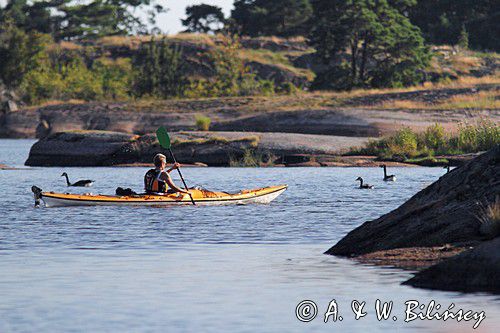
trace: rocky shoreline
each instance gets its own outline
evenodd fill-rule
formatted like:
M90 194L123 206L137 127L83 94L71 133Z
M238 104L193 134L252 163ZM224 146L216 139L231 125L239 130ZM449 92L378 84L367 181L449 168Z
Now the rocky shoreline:
M405 283L413 286L444 290L500 292L500 282L498 275L500 267L500 240L498 231L500 224L498 217L485 215L485 207L495 207L500 204L500 178L500 145L439 178L439 180L418 193L397 209L373 221L367 222L352 231L326 252L326 254L351 257L361 262L366 263L425 269Z
M270 165L298 166L302 165L319 166L323 163L340 163L339 156L353 145L363 145L369 138L276 133L234 132L175 132L171 134L172 144L179 162L194 165L199 164L213 166L228 166L240 163L251 162ZM142 163L150 163L154 155L158 153L166 153L159 145L154 134L136 135L115 132L97 131L71 131L54 134L38 141L31 149L26 165L33 166L100 166L123 165ZM358 158L353 156L346 159L354 166L362 161L366 163L374 163L370 158Z
M169 131L196 131L196 115L203 115L211 119L211 130L216 131L291 133L362 137L376 137L393 133L404 126L420 131L439 121L446 130L455 130L460 122L473 122L486 117L496 122L500 122L500 113L496 110L473 110L411 109L387 107L391 102L404 101L426 102L440 101L458 94L474 95L479 92L499 89L497 85L486 85L467 88L421 90L406 92L371 94L364 96L341 97L331 93L304 93L289 96L255 97L237 97L151 101L66 103L21 109L13 111L5 110L0 112L0 138L42 138L55 133L76 130L100 130L142 135L154 132L158 126L168 124Z
M284 133L260 132L215 132L182 131L171 133L173 146L178 160L185 165L224 166L280 166L303 167L377 167L381 162L374 156L355 156L348 154L351 148L364 145L371 138ZM25 165L32 166L116 166L149 164L156 153L167 153L159 146L155 134L138 135L106 131L85 131L77 130L52 134L36 142L31 149ZM461 165L477 155L469 155L449 157L454 165ZM412 164L396 162L383 162L389 166L412 166Z

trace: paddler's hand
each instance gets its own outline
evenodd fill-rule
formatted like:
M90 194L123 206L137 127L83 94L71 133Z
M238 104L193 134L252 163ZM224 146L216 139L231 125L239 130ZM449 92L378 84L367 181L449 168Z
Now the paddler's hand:
M174 170L179 169L181 165L179 163L175 163L172 167L173 168L170 168L167 172L169 173Z

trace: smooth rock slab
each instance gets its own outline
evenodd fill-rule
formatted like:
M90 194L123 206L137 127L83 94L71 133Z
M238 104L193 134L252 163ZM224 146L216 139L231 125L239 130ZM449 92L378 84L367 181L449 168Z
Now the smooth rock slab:
M335 255L354 256L377 251L399 248L441 246L446 244L463 243L482 240L478 218L482 207L494 203L500 190L500 144L493 149L466 163L462 166L453 170L417 194L397 209L375 220L367 222L352 231L325 253Z

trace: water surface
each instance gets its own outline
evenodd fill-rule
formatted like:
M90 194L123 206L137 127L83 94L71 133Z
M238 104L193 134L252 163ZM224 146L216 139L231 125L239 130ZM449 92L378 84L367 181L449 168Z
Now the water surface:
M446 307L453 302L458 308L486 311L487 318L478 331L494 332L500 324L500 303L497 296L421 290L399 285L413 273L397 269L362 265L349 260L321 254L348 232L365 221L385 214L440 177L445 171L441 168L393 168L389 171L398 175L398 183L381 182L382 170L377 168L279 168L261 169L239 168L192 168L183 170L187 183L212 189L232 191L269 185L288 184L290 189L269 206L176 207L160 208L132 207L83 207L34 209L30 186L36 185L46 190L69 192L60 173L66 171L73 181L90 178L97 182L91 189L71 189L72 192L112 193L116 185L141 190L144 168L26 168L21 170L0 171L1 206L0 235L0 332L107 332L114 331L137 332L302 332L361 331L380 332L390 329L405 331L471 331L472 322L404 321L404 301L412 299L425 303L434 300ZM0 140L0 163L21 167L26 159L32 140ZM304 299L314 300L319 308L319 316L311 323L302 323L295 318L295 306ZM373 311L375 299L395 302L393 313L399 320L377 321ZM332 298L338 302L343 322L323 324L321 317ZM354 299L367 302L368 316L356 322L349 306ZM354 181L359 175L377 187L371 191L358 190Z

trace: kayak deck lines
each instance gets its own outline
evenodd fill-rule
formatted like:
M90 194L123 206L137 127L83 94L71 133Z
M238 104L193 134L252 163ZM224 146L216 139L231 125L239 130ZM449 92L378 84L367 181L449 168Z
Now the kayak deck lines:
M185 205L193 205L189 195L169 194L162 195L150 194L143 194L127 196L107 195L57 193L53 192L44 192L39 188L33 185L32 189L35 199L35 206L40 205L40 201L43 201L46 207L77 206L129 205L142 206L162 206ZM250 190L244 190L235 194L231 194L224 192L214 192L210 191L193 189L189 190L190 194L197 205L259 204L267 204L271 202L275 199L287 189L287 185L280 185Z

